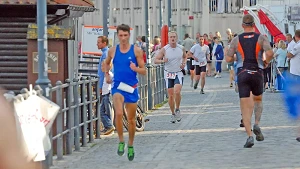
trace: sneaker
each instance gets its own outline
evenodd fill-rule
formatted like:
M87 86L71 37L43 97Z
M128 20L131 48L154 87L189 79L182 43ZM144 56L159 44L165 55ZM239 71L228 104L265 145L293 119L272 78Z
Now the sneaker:
M176 121L175 115L172 114L171 119L170 123L171 121L171 123L175 123Z
M135 155L133 146L128 146L128 152L127 156L129 161L133 161L134 157L134 153Z
M117 153L119 156L123 156L124 155L125 143L124 142L120 142L118 146L118 150Z
M106 135L105 134L107 131L107 129L104 129L100 131L101 136L102 135Z
M253 132L256 136L256 140L259 141L263 141L264 139L264 137L259 126L255 124L253 126Z
M246 142L244 146L244 148L251 148L254 144L254 140L252 136L249 136L249 137Z
M203 88L202 90L201 88L200 94L204 94Z
M107 131L104 132L104 135L109 135L114 133L115 128L113 127L110 128L105 130Z
M194 87L194 89L197 89L198 85L198 82L195 82Z
M244 127L243 120L241 118L240 127Z
M299 143L300 141L300 137L297 137L296 139Z
M176 109L175 112L175 117L178 123L179 122L181 121L181 114L179 109Z
M230 83L230 87L233 87L233 83Z

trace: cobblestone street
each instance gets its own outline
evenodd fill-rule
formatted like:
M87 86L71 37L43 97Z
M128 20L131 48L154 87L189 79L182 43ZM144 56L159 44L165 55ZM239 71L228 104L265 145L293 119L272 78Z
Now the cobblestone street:
M205 90L205 95L200 95L200 89L195 90L190 87L190 76L185 76L182 98L181 111L183 118L180 123L170 124L170 111L167 104L155 111L149 114L150 121L146 123L146 127L145 131L137 133L135 141L135 159L131 162L128 161L126 154L122 157L117 156L117 145L118 143L117 134L97 141L87 150L82 149L81 152L74 152L74 155L66 156L64 161L55 162L53 169L134 169L202 169L211 168L215 169L226 168L252 168L266 169L283 168L300 168L299 151L300 143L295 140L297 133L297 123L289 119L282 104L281 94L266 92L264 95L264 108L261 123L262 131L265 137L265 141L261 142L255 141L255 145L250 149L242 148L247 138L244 128L239 127L241 117L240 112L238 95L229 85L228 72L224 72L221 78L216 79L212 77L207 77ZM128 135L125 132L126 140Z

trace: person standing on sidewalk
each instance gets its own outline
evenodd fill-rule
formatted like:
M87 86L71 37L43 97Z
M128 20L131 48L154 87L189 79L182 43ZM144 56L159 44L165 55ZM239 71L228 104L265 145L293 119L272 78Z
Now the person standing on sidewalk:
M102 52L102 55L99 60L98 72L99 80L100 96L101 101L100 110L101 120L103 124L104 128L105 129L101 132L105 135L108 135L113 133L115 128L114 127L112 121L112 110L111 106L110 95L111 85L106 83L105 80L105 76L104 72L105 72L104 68L103 63L107 56L108 52L108 48L107 46L109 42L108 43L108 38L105 36L99 36L97 42L98 50L99 48Z
M181 120L181 116L179 106L180 108L181 96L181 91L183 83L184 77L184 76L181 70L184 69L186 62L187 58L186 56L186 52L183 46L177 44L177 37L178 39L177 33L172 31L168 33L169 43L169 44L162 48L159 53L156 57L155 62L156 64L163 63L165 64L164 69L165 69L164 74L167 90L168 88L168 94L169 98L168 100L170 108L172 114L171 118L171 122L174 123L177 121L180 122Z
M102 124L103 122L104 130L101 132L105 135L109 135L114 133L115 128L113 125L113 116L112 111L111 92L111 84L107 83L106 81L106 77L104 77L104 79L102 89L102 96L100 108L100 113ZM113 78L113 74L110 70L108 73L108 75L111 79ZM102 71L105 72L105 66L102 66ZM105 61L101 63L104 64Z
M199 43L194 45L190 50L188 55L194 59L197 64L195 68L196 69L195 76L195 80L194 89L197 89L199 81L200 81L200 75L201 77L201 89L200 93L204 95L204 91L203 91L205 83L206 71L206 67L207 63L210 58L210 50L208 46L204 44L204 38L205 37L201 36L199 38Z
M123 134L123 125L122 121L124 109L124 104L127 113L129 138L128 145L128 152L127 156L129 161L133 161L135 153L133 145L136 127L136 123L135 119L137 107L137 103L139 99L138 88L137 89L138 83L137 73L142 75L146 75L146 71L145 64L143 58L143 51L138 47L129 43L130 35L130 26L122 24L117 27L117 34L120 43L116 46L109 48L108 55L105 61L105 75L107 83L113 83L112 88L113 101L116 118L116 126L119 138L119 143L117 153L120 156L124 155L125 144ZM113 62L114 79L110 79L109 73L111 62Z
M234 54L236 53L237 58L238 78L238 86L243 123L245 127L248 137L246 142L243 148L251 148L254 144L254 140L252 136L251 125L251 121L253 110L255 114L255 123L253 127L253 131L256 136L256 141L263 141L264 137L259 126L263 108L262 100L263 88L263 73L262 69L269 64L273 57L273 51L268 40L264 35L258 34L254 32L254 20L253 16L249 15L244 15L242 25L244 32L233 39L231 43L230 47L226 53L226 61L230 63L234 62ZM263 53L265 51L266 60L263 60Z
M185 49L187 53L192 47L195 43L195 41L189 37L189 34L185 34L185 39L183 41L182 45ZM192 63L192 57L191 59L187 59L187 64L186 62L187 66L188 74L190 74L191 80L191 87L193 86L194 70Z

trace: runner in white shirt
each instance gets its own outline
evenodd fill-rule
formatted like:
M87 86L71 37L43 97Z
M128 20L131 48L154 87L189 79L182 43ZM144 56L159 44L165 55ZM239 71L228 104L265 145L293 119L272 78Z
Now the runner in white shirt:
M200 81L200 75L201 77L201 89L200 93L204 95L204 91L203 90L205 85L206 69L207 62L210 58L210 50L208 46L204 44L204 38L205 37L201 36L199 38L199 44L194 45L190 50L189 53L189 57L192 57L194 60L196 72L195 75L195 80L194 89L197 89L199 81Z
M181 70L184 69L186 62L187 59L186 54L184 47L178 44L177 43L177 39L178 37L176 32L169 32L168 36L169 40L169 44L162 48L159 53L156 57L155 62L155 64L161 63L165 63L164 70L165 68L164 74L166 85L168 89L168 94L169 98L168 100L170 108L172 114L171 118L171 122L174 123L177 121L180 122L181 118L181 116L179 108L181 100L181 90L183 83L184 76Z

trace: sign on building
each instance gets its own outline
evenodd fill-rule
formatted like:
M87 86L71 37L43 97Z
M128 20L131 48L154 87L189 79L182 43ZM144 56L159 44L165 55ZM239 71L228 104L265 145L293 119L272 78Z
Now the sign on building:
M84 25L82 31L82 36L81 51L83 55L97 55L101 54L101 53L97 46L97 40L99 36L103 36L103 26L90 26ZM116 27L109 27L108 30L108 32L109 46L114 46L117 44L118 44L117 32ZM131 33L130 42L132 44L134 43L133 34L133 29L131 29Z
M48 63L48 73L58 73L58 52L49 52L47 53ZM38 73L38 58L39 60L38 52L33 52L33 73Z

